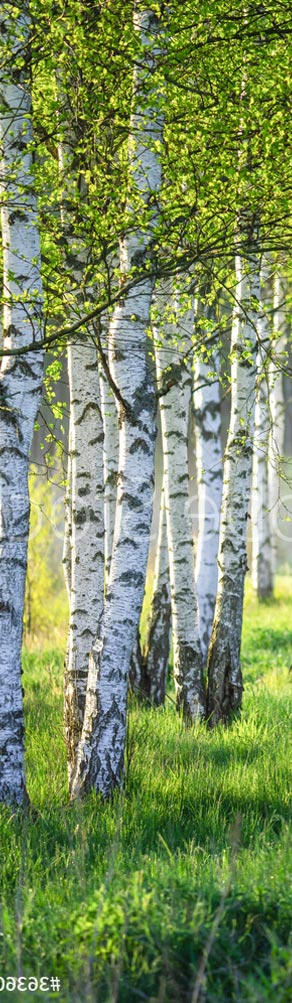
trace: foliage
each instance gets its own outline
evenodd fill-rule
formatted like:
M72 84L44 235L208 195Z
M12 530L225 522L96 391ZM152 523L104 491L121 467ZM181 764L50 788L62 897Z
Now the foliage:
M185 275L186 267L195 266L197 275L234 298L234 260L236 221L239 209L245 206L247 188L250 212L261 213L261 248L277 251L280 256L291 247L290 190L291 186L290 93L291 12L288 0L280 4L249 5L222 0L218 4L189 0L185 3L151 4L169 36L154 80L145 84L145 101L149 101L149 86L157 85L165 121L165 142L160 150L163 180L159 210L153 234L153 253L147 265L160 275L168 271ZM45 295L45 337L55 338L57 358L66 338L59 333L78 323L93 307L97 311L119 294L118 242L128 228L148 226L153 207L140 205L138 193L128 189L135 184L129 176L127 155L134 61L142 54L132 25L133 3L116 0L89 3L85 0L66 0L66 4L47 0L32 0L29 6L32 26L30 51L33 94L34 178L38 198L42 253L42 271ZM82 247L87 256L82 289L76 282L73 259ZM63 172L58 163L58 147L68 136L68 119L72 137ZM238 154L240 145L251 153L252 167ZM53 373L47 371L46 394L51 399ZM61 417L64 407L52 398L55 417ZM75 337L88 336L88 326L82 323ZM61 205L67 217L67 234L61 222ZM218 333L227 323L221 314ZM3 54L9 64L9 43ZM139 277L139 268L133 267L133 276ZM96 335L91 325L90 336Z
M291 884L287 878L291 870L291 736L292 692L288 667L291 661L292 634L287 625L290 621L291 585L288 578L279 579L275 602L258 605L247 588L243 651L246 690L242 718L229 728L210 733L202 726L184 730L169 698L165 711L131 705L127 749L127 789L104 806L93 795L84 806L67 804L65 752L62 734L62 653L27 653L23 662L26 699L28 789L35 809L30 817L1 808L1 968L6 973L22 968L25 974L55 973L62 979L61 1003L124 1003L142 998L155 1003L189 1003L195 991L198 965L208 944L205 993L196 998L207 1003L289 1003L292 985L290 936L292 907Z
M149 86L157 86L165 121L165 142L160 150L163 179L158 222L153 233L153 255L149 266L160 272L186 269L192 262L209 275L211 258L213 281L232 287L236 220L239 209L245 206L247 188L250 212L261 213L261 247L281 251L290 248L291 234L290 211L291 146L290 133L290 63L291 11L287 0L273 8L268 2L260 7L222 0L218 4L189 2L151 5L169 35L155 79L145 83L145 101L149 103ZM46 334L58 336L61 327L78 320L90 310L90 288L94 290L94 306L98 309L118 292L117 252L119 240L128 228L147 226L153 209L140 204L138 192L128 190L135 183L129 176L127 156L133 64L142 55L132 24L133 3L108 0L104 3L69 0L65 4L48 0L31 0L31 63L33 87L34 151L34 174L39 203L45 301ZM74 277L74 255L81 244L89 254L83 290L77 289ZM72 141L63 172L58 164L58 144L65 141L69 115ZM60 205L70 217L70 254L65 261L66 239L61 226ZM239 145L249 152L252 164L238 155Z

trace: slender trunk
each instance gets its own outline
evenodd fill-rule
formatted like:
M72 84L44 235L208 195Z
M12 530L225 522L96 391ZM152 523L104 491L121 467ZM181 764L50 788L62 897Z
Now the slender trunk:
M257 356L257 393L256 397L253 460L251 500L252 554L252 584L258 599L265 599L273 594L273 579L271 559L271 520L268 478L268 469L269 463L268 450L270 421L268 391L267 353L269 348L270 336L270 320L268 315L269 301L270 269L266 266L262 268L261 278L262 282L261 309L258 321L259 345Z
M65 516L64 568L69 596L69 624L64 686L64 713L69 785L70 788L78 743L81 737L85 705L90 650L97 631L104 604L104 508L102 468L103 462L103 426L101 412L97 353L88 332L88 341L68 344L68 367L70 399L68 482ZM59 145L59 161L62 189L62 222L67 264L71 269L72 279L71 294L75 309L82 307L83 297L93 295L87 285L89 255L86 245L87 236L83 229L79 206L75 204L79 181L74 162L75 135L68 106L68 122L63 140ZM87 194L84 187L83 195L85 201Z
M117 509L111 566L100 637L96 639L91 650L85 718L73 788L74 796L93 787L106 796L122 778L125 735L127 686L130 659L142 605L151 521L154 472L155 414L154 390L148 364L148 355L145 339L151 300L151 281L140 287L139 310L139 327L135 323L136 343L130 357L120 349L121 335L127 341L133 330L132 316L134 307L134 297L128 296L123 307L116 311L111 330L112 353L118 355L118 361L112 359L116 382L127 396L127 413L121 413L119 473Z
M218 567L217 563L222 492L221 408L219 376L220 366L218 353L214 352L206 363L202 357L196 358L194 370L194 406L197 480L198 492L198 532L196 554L195 574L199 612L199 624L203 663L206 663L213 621L218 581ZM208 318L215 320L211 313L211 308L205 307L202 314ZM201 305L195 302L195 316L201 313Z
M166 513L164 492L162 488L160 511L159 529L154 576L153 592L147 627L146 638L143 655L141 679L141 690L155 706L164 704L168 669L170 648L171 616L171 605Z
M129 678L130 686L133 692L157 706L164 704L170 649L171 617L171 608L166 514L163 485L162 485L158 536L154 575L153 589L150 609L147 623L145 643L142 648L139 627L135 641L131 658Z
M163 330L155 329L157 377L160 382L165 378L167 367L170 375L168 394L160 397L160 405L164 467L164 486L167 521L174 657L174 675L176 690L177 707L182 710L185 719L192 721L203 716L205 707L196 591L195 587L194 554L189 492L188 449L188 432L192 385L191 361L193 310L187 310L182 317L171 292L166 283L160 295L156 294L156 305ZM186 357L183 362L183 351ZM179 334L180 326L183 334Z
M286 282L278 271L275 277L273 307L274 311L273 332L273 337L271 345L273 358L269 366L268 378L269 388L269 410L270 426L268 450L268 473L269 495L269 507L271 515L271 555L272 573L275 574L277 562L277 539L280 490L281 463L283 458L284 450L285 416L285 408L283 384L283 355L287 342L287 322L286 299L287 292Z
M3 358L0 373L0 451L1 455L0 496L1 524L0 629L0 716L1 740L0 801L21 804L26 798L24 767L24 730L21 676L21 651L30 508L28 485L29 458L35 420L41 395L43 368L43 354L41 350L33 350L27 354ZM15 19L6 11L0 15L1 37L9 52L5 70L0 73L1 129L1 189L3 198L1 212L3 259L3 280L5 299L3 314L4 349L24 349L31 343L38 343L42 336L42 289L40 273L40 248L36 202L33 187L32 164L32 131L28 57L29 21L25 8ZM16 50L18 59L17 72L14 65Z
M232 329L231 352L231 412L223 475L223 490L218 562L219 576L213 628L208 657L208 678L207 711L211 725L220 720L227 721L234 710L240 707L243 688L240 661L243 598L246 567L246 529L249 502L254 421L256 371L256 350L257 346L256 329L257 315L253 302L259 299L259 270L257 253L255 248L248 248L246 261L237 253L236 260L237 294L238 305L235 309Z
M70 395L71 505L71 575L69 629L65 679L65 730L68 764L69 785L74 767L77 746L81 736L85 705L89 659L89 655L102 613L104 598L104 544L102 464L103 430L100 406L98 371L96 349L90 344L85 343L81 345L69 345L68 360Z
M130 660L142 605L151 525L154 472L155 419L156 405L147 338L153 283L153 278L144 276L136 290L132 288L115 310L109 332L109 354L113 377L119 389L119 466L116 513L111 565L101 629L92 647L83 731L79 747L72 791L75 797L93 788L107 798L122 779L126 728L126 705ZM137 59L134 77L134 106L131 118L129 144L130 189L133 193L133 205L129 194L129 213L139 197L142 227L129 230L121 245L121 268L123 277L129 275L133 268L145 268L151 249L157 212L155 208L160 187L161 172L157 149L162 137L161 97L152 82L161 54L159 19L148 8L140 12L135 7L134 24L143 48Z

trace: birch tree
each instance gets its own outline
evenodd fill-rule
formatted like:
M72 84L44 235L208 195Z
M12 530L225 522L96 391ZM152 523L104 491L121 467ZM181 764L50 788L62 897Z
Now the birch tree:
M165 379L165 373L169 372L171 385L168 393L160 398L164 472L164 487L167 523L174 659L174 675L177 705L186 720L193 721L202 717L205 709L197 599L195 585L193 534L190 510L188 456L188 432L192 385L191 355L192 345L193 311L189 305L183 313L175 299L170 284L165 283L160 294L156 291L154 338L158 381L161 385Z
M219 373L220 369L219 352L209 350L206 360L204 353L196 357L194 365L193 408L195 423L195 441L198 496L198 532L196 546L195 576L199 613L199 625L203 662L206 663L214 613L218 578L218 568L217 563L222 489L221 407ZM204 305L197 299L195 303L195 317L197 322L201 315L208 325L207 335L211 324L213 330L216 323L213 306Z
M226 450L224 460L222 501L218 559L219 575L213 627L208 656L207 713L211 726L220 720L227 721L234 710L240 708L243 688L240 659L243 599L246 568L246 528L249 504L252 463L256 378L257 326L259 294L259 269L257 219L246 211L239 220L238 245L235 264L236 284L236 304L233 318L231 344L231 412Z
M283 382L283 367L287 342L287 310L286 306L287 290L287 283L278 265L275 271L273 305L273 332L271 342L271 357L268 369L269 423L268 462L268 481L271 537L271 577L275 575L277 560L277 537L280 491L281 462L284 454L285 408Z
M28 4L23 4L21 10L12 12L10 4L2 3L0 21L5 69L1 63L0 84L1 193L2 199L1 214L3 262L3 349L13 354L2 358L0 374L0 422L1 482L0 504L1 518L0 641L0 716L1 740L0 801L21 804L26 798L24 766L24 730L21 676L21 651L30 508L28 486L28 468L34 425L40 399L43 373L43 355L40 345L42 338L42 286L40 272L40 245L36 201L33 182L33 142L31 113Z
M258 320L258 334L259 340L257 356L257 392L256 396L251 501L252 557L252 581L253 587L259 599L264 599L272 595L273 589L273 578L271 560L271 511L269 493L269 454L270 416L268 382L268 368L267 363L271 330L271 305L270 301L271 287L270 267L265 263L261 270L261 307Z
M65 731L68 763L69 781L74 767L77 745L81 735L84 714L90 649L95 638L103 607L104 597L104 541L102 464L103 430L100 403L96 349L89 343L70 345L68 349L68 362L70 397L70 416L71 486L70 490L71 524L71 567L69 629L65 681Z
M159 528L154 573L153 589L151 603L147 625L144 649L144 662L142 680L142 689L144 693L154 705L158 706L164 703L165 697L170 650L171 618L171 603L166 511L164 492L162 487L159 521Z
M106 798L122 779L125 737L127 691L130 660L142 606L151 523L153 490L156 401L147 338L153 282L153 277L147 273L147 264L150 260L157 217L157 203L161 181L159 150L163 127L162 104L157 72L163 41L161 22L151 6L141 10L137 4L134 10L134 27L137 34L137 53L134 72L133 103L129 134L129 184L128 207L130 220L128 230L121 242L120 255L122 281L139 270L143 272L138 285L128 289L121 304L114 311L109 330L109 355L112 374L119 391L119 465L116 516L110 573L101 628L91 650L84 722L72 787L72 795L76 797L93 788ZM132 222L139 211L139 223Z
M65 512L64 566L69 599L69 624L64 687L64 710L69 786L75 762L77 746L81 736L84 714L90 650L95 637L102 612L104 599L104 544L103 443L104 439L100 395L97 352L90 328L81 342L71 341L68 346L68 368L70 404L68 478ZM60 127L59 162L62 203L61 213L66 264L70 275L70 302L73 316L93 294L88 288L90 250L80 202L81 191L83 207L88 196L76 150L76 131L78 124L74 119L74 110L59 80L59 95L66 121Z
M165 697L170 649L171 621L171 607L166 513L164 491L162 486L157 545L156 549L152 595L149 613L147 621L145 643L141 647L140 630L133 650L130 671L130 683L134 692L146 699L155 706L164 705Z

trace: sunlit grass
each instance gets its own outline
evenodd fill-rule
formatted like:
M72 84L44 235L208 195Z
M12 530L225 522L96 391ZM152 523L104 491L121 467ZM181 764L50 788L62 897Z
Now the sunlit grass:
M292 861L291 809L292 771L292 680L291 581L285 578L277 581L276 602L257 604L247 583L242 655L245 689L242 716L230 726L209 732L205 725L184 729L171 701L157 711L131 701L127 745L125 790L116 793L111 804L104 805L93 796L83 805L68 805L62 719L64 651L29 652L25 657L28 790L36 812L25 817L3 809L0 816L2 905L0 949L1 971L58 975L62 981L61 1003L128 1003L139 999L160 1003L193 1003L200 960L206 950L205 993L198 997L200 1003L292 1003L291 925L292 907L291 865ZM23 994L14 992L13 1000L23 999ZM40 992L36 999L53 998Z

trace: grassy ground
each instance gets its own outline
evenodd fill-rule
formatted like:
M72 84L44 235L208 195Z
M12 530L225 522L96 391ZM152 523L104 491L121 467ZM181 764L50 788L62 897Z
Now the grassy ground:
M59 999L61 1003L129 1003L141 1000L155 1003L292 1003L292 907L291 758L292 678L288 671L292 658L292 583L288 577L279 579L275 602L258 606L247 589L242 658L246 686L242 718L230 727L210 734L204 726L184 730L169 699L164 711L131 706L127 747L127 776L125 792L116 795L112 804L104 806L94 797L83 806L68 806L62 726L62 652L27 652L25 659L28 788L36 813L25 818L6 809L0 813L1 893L0 975L59 976L62 985L59 993L35 991L34 1000ZM21 992L4 990L2 999L18 1001L28 997Z

